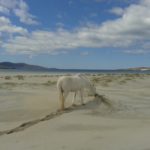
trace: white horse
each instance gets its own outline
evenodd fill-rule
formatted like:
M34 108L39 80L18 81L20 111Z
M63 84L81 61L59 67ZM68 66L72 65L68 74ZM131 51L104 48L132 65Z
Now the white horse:
M67 97L69 93L70 92L74 92L74 98L73 96L72 106L74 103L77 92L81 93L80 94L81 99L81 103L84 104L83 97L83 93L84 89L88 89L89 90L89 94L95 96L96 94L96 89L90 81L89 79L88 79L84 76L80 74L76 74L78 75L70 76L63 76L58 79L57 86L59 93L59 97L61 104L61 110L64 110L65 106L64 107L65 100Z

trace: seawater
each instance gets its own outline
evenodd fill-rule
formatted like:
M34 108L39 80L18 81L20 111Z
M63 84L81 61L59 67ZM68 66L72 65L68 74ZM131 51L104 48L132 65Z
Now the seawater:
M150 70L145 71L141 71L127 70L66 70L50 71L31 71L25 70L9 69L0 69L0 75L25 75L23 74L27 75L31 75L29 74L35 75L33 74L38 75L54 75L58 74L56 75L72 74L78 73L91 74L150 74Z

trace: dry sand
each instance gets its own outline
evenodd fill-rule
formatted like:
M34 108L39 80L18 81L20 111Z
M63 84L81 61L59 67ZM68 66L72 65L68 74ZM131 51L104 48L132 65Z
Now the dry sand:
M150 82L150 75L132 75L126 74L110 75L105 74L101 75L89 75L88 77L95 83L98 93L105 96L112 104L114 108L110 108L101 103L96 100L93 100L93 97L89 97L85 94L86 106L78 106L65 111L66 112L56 112L59 106L58 95L56 87L56 82L59 76L43 75L23 75L23 77L19 77L15 75L7 76L1 75L0 80L0 150L150 150ZM67 107L69 106L72 98L72 94L70 94L66 102ZM79 97L77 97L77 104L79 104Z

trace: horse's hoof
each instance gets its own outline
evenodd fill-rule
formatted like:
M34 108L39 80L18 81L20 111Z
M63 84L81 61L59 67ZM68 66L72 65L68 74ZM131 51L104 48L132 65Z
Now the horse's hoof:
M64 112L67 108L64 107L59 109L58 108L58 112Z
M63 109L58 109L57 112L63 112L65 110Z
M77 107L77 105L76 104L72 104L73 107Z

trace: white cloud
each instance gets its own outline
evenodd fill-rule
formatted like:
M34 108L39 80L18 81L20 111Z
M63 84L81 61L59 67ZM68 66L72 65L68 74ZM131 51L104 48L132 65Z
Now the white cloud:
M109 20L99 25L94 24L79 28L71 31L60 29L56 31L34 31L27 35L18 35L11 39L7 42L3 43L3 48L8 52L12 53L33 54L45 53L54 54L65 53L73 49L78 48L99 48L108 47L120 49L124 52L124 49L128 49L126 53L132 53L129 51L133 51L133 53L141 53L150 52L150 45L148 44L150 40L150 0L145 0L140 2L137 4L133 4L128 7L123 9L121 8L117 8L119 11L116 13L121 16L114 20ZM141 50L139 51L136 47Z
M16 8L19 1L17 0L0 0L0 6L4 8L5 9L6 9L10 10L15 8L15 6Z
M113 0L94 0L95 2L102 3L100 2L112 3L112 1L114 1L116 3L120 4L121 3L125 3L130 4L134 2L135 2L135 3L139 1L135 0L114 0L116 1Z
M110 10L110 12L115 14L121 16L124 14L124 9L119 7L114 7L114 8Z
M33 33L29 36L18 36L13 39L11 39L9 43L5 43L3 46L6 50L12 53L32 54L37 53L47 53L54 54L61 53L65 53L65 50L63 49L73 49L71 48L76 47L72 42L73 40L68 32L61 30L60 30L56 32L58 33L42 31L38 31L32 32ZM68 39L71 38L70 40Z
M26 3L22 0L20 0L19 5L19 7L14 9L14 13L17 14L15 15L19 17L21 22L28 24L37 24L39 23L35 20L35 16L34 16L29 13L29 9Z
M13 25L11 23L9 19L3 16L1 17L0 18L0 29L1 37L3 34L10 33L16 33L23 34L27 34L28 31L25 29L24 28Z
M7 18L3 16L1 16L0 19L0 26L6 25L10 24L10 20Z
M23 28L18 26L12 25L9 19L3 16L1 17L0 18L0 49L4 43L7 42L12 38L13 38L14 35L23 35L28 34L28 31L27 30Z
M8 33L13 33L26 34L27 32L27 30L21 27L13 26L14 25L10 26L12 25L8 25L0 27L0 32L5 32L5 34Z
M0 12L8 15L9 13L9 9L6 8L0 5Z
M133 55L137 54L136 55L146 54L150 52L142 49L138 50L140 49L135 49L133 50L127 50L123 51L124 53L129 54L135 54Z
M17 16L18 17L19 17L20 22L27 24L38 24L38 23L35 18L35 16L31 15L29 12L29 8L27 4L24 0L0 0L0 12L7 15L11 13L9 12L11 12Z
M59 28L63 28L65 26L64 23L60 22L56 23L56 26Z
M93 12L94 13L89 14L91 15L89 16L93 18L98 16L98 14Z
M82 52L80 54L81 56L85 56L89 55L89 52L87 51Z

